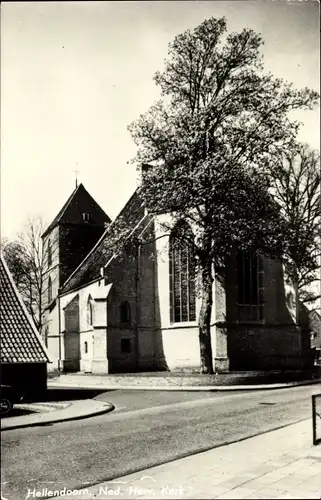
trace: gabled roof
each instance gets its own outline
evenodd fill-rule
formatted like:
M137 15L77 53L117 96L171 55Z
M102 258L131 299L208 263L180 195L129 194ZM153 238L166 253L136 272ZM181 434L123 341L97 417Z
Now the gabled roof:
M0 265L0 284L1 292L0 311L1 345L1 363L28 363L49 362L49 358L44 344L31 319L16 287L10 272L1 254Z
M110 224L96 244L86 257L69 277L60 289L60 294L64 294L81 287L101 277L100 270L113 258L114 250L110 244L110 237L113 237L116 222L118 218L126 216L126 220L128 220L128 226L133 229L144 219L144 206L137 188L131 197L115 220Z
M79 188L80 188L81 183L79 186L75 188L75 189L71 194L61 209L51 223L46 230L43 235L44 236L54 228L60 221L67 208L70 204Z
M81 182L74 190L54 219L43 234L42 237L44 237L55 227L60 223L72 222L79 209L82 208L78 206L82 203L80 202L86 201L86 206L90 205L90 207L94 210L96 218L96 223L99 225L103 225L105 221L109 223L112 221L108 216L93 198L90 194L84 187ZM81 210L84 212L87 210Z

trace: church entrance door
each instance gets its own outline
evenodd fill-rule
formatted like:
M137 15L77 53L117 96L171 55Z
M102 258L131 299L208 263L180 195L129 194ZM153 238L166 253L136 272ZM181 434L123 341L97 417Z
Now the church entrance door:
M76 372L80 371L80 351L79 332L67 332L64 337L65 356L64 365L64 371L69 372Z

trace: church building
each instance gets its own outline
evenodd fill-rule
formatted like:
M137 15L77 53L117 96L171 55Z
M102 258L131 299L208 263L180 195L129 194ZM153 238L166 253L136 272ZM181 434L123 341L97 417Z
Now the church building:
M189 248L177 244L174 225L171 232L164 232L164 221L171 222L170 214L153 214L145 206L137 189L113 223L105 213L80 183L43 235L43 243L47 252L47 266L44 276L46 285L43 298L45 305L43 334L46 344L55 360L51 366L64 372L111 373L164 370L179 371L199 371L200 357L198 322L200 303L193 259ZM264 258L259 258L236 251L226 270L225 283L214 281L211 332L214 372L248 370L302 370L308 367L310 351L309 339L296 324L296 311L291 291L285 283L281 263ZM127 223L128 243L136 237L137 245L124 243L122 248L115 251L114 242L120 218Z

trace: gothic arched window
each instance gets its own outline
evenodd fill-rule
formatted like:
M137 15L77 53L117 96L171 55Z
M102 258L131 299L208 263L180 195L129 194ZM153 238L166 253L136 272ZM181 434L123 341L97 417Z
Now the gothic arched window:
M93 307L93 302L91 296L89 296L87 302L87 322L88 326L92 326L93 324L93 316L94 312Z
M52 300L52 281L50 275L48 278L48 291L47 289L48 297L48 303L50 304Z
M263 271L262 258L253 253L248 250L239 250L237 254L237 271L238 293L238 319L242 322L250 322L261 321L263 318Z
M123 301L120 305L120 319L121 323L130 323L131 319L131 310L130 305L128 301Z
M196 299L195 294L195 262L192 245L189 241L193 241L193 234L191 228L186 223L181 223L174 228L170 237L169 244L169 264L170 286L170 323L196 321L195 303ZM177 236L180 231L185 235L184 239Z
M52 250L51 241L50 239L48 240L47 253L48 267L52 265Z
M49 329L48 324L45 328L45 331L44 338L45 345L48 349L48 339Z

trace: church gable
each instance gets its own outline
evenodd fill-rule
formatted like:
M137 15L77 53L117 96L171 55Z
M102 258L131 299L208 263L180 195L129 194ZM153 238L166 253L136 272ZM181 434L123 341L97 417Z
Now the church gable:
M73 192L57 215L47 229L43 235L44 239L57 225L66 224L76 224L87 225L85 224L95 225L103 227L106 223L110 223L111 221L109 217L92 197L81 183Z
M65 209L64 213L60 216L60 224L79 224L84 225L89 223L92 225L104 226L105 222L110 224L111 220L103 210L87 191L81 183L75 192L72 200Z

